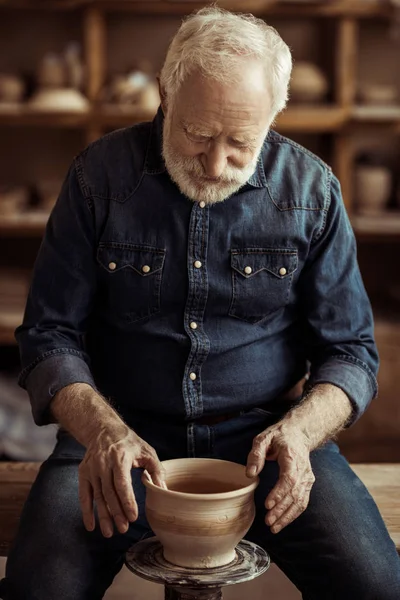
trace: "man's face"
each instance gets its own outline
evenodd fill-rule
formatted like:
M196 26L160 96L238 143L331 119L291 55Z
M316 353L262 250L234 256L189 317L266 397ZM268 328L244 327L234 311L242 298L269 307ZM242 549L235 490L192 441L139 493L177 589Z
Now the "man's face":
M270 98L267 89L266 77L261 64L253 60L243 60L239 83L227 85L205 78L197 72L188 77L171 102L166 105L163 138L163 154L168 172L183 194L195 201L203 201L209 204L222 201L233 194L244 185L254 172L263 141L271 122Z

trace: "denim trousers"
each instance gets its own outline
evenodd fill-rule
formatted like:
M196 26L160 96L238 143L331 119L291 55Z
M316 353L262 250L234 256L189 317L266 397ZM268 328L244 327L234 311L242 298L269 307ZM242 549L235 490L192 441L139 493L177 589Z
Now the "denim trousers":
M297 587L305 600L400 600L400 560L373 499L363 484L354 473L334 442L330 441L311 453L311 463L316 478L306 511L278 534L272 534L265 523L265 498L278 480L279 468L276 462L268 460L260 476L260 483L255 493L256 517L246 537L266 549L272 559ZM103 538L97 522L94 532L87 532L83 525L78 497L78 466L85 452L84 448L65 432L60 432L57 444L51 456L43 464L24 507L19 529L7 562L5 579L0 582L0 597L4 600L98 600L103 596L124 563L124 554L132 544L153 534L145 518L145 489L141 481L141 469L132 469L132 483L139 509L139 517L124 535L115 531L112 538ZM245 464L254 436L277 420L277 416L260 409L254 409L227 421L211 426L189 423L150 422L138 417L131 425L138 434L155 448L161 460L183 457L208 457L234 461ZM268 576L265 580L265 597L268 598Z

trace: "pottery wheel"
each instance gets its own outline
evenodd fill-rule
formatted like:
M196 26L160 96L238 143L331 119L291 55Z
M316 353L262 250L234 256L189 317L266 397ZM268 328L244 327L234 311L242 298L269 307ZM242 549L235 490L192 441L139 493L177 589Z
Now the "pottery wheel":
M126 554L125 561L128 568L137 575L150 581L174 587L207 588L220 587L248 581L257 577L266 571L270 565L269 555L259 546L244 539L236 546L236 556L234 560L226 565L209 569L181 567L166 561L163 555L162 546L157 537L151 537L132 546Z

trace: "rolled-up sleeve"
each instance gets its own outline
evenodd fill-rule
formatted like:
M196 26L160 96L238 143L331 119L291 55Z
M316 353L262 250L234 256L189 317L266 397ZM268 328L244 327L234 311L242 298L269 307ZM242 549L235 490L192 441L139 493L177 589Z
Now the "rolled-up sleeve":
M19 346L22 368L19 383L28 391L36 424L43 425L52 422L49 405L57 391L72 383L86 383L96 388L90 369L90 362L84 348L84 337L96 290L96 278L94 252L94 222L92 209L87 199L83 195L73 163L68 173L55 206L50 216L36 261L22 325L17 328L15 334Z
M378 354L374 338L374 327L371 306L362 279L357 260L357 251L355 237L342 200L339 181L333 176L327 189L327 203L322 226L315 236L301 278L301 301L302 311L305 321L305 340L308 358L311 364L310 377L307 388L311 388L318 383L331 383L342 389L348 395L353 407L353 414L348 426L355 422L363 413L372 399L377 395L377 384L376 377L379 363Z

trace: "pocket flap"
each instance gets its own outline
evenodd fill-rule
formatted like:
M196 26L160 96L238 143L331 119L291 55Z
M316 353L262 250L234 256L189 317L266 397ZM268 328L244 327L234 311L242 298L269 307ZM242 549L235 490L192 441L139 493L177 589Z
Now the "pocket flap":
M245 278L250 278L261 271L266 270L278 278L283 279L289 276L296 271L298 264L297 250L275 249L255 249L231 250L231 266Z
M125 268L131 268L139 274L145 277L160 271L163 267L165 256L165 250L142 245L137 245L114 243L103 243L99 245L97 253L97 261L110 273L115 273Z

